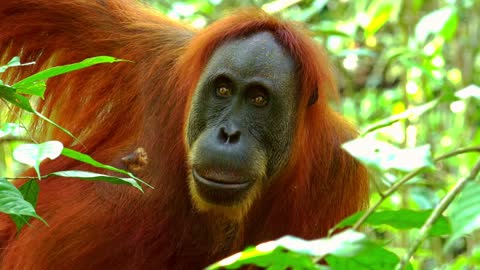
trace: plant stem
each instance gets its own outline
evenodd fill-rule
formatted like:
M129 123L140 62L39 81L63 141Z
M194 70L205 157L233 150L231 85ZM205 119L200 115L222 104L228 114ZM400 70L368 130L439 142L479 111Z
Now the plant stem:
M379 201L378 201L364 213L360 219L352 226L352 229L357 230L374 211L391 195L396 192L399 188L401 186L421 172L422 172L423 168L419 168L409 173L402 178L396 182L388 189L383 193ZM466 153L475 152L480 152L480 146L476 146L474 147L470 147L458 149L448 153L442 155L434 159L435 163L445 159L462 154Z
M431 214L428 219L425 223L421 228L418 236L410 247L408 251L399 263L396 268L398 270L404 269L407 263L421 244L427 237L430 230L433 224L442 214L456 197L463 189L467 183L474 180L480 171L480 159L479 159L470 173L467 177L457 182L453 188L451 189L437 206Z

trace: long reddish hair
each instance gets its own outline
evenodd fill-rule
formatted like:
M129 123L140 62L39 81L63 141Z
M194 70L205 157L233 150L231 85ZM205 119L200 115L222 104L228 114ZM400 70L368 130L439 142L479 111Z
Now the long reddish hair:
M12 56L19 55L23 62L36 61L38 65L8 70L1 78L9 84L49 66L75 62L95 55L110 55L134 62L102 65L49 80L45 101L37 101L38 110L75 134L81 143L37 120L31 123L38 141L56 139L103 162L118 166L122 156L141 146L148 151L151 162L140 176L157 188L142 194L126 187L64 179L42 181L37 211L50 223L47 227L35 221L15 238L13 225L5 218L0 218L0 246L4 246L0 269L101 268L189 269L210 263L246 246L289 234L307 238L322 237L338 221L366 205L368 193L366 169L340 148L342 143L356 136L355 130L327 105L328 98L337 92L329 62L324 52L299 25L282 21L258 10L245 10L217 22L198 32L160 16L132 1L122 0L84 1L78 0L19 0L0 2L0 63L6 63ZM261 31L270 31L297 63L300 82L296 133L290 163L253 205L251 211L239 225L196 212L190 200L186 180L186 153L183 134L188 109L195 86L209 58L217 47L227 41ZM42 174L58 170L93 169L65 158L42 164ZM319 98L309 106L314 95Z

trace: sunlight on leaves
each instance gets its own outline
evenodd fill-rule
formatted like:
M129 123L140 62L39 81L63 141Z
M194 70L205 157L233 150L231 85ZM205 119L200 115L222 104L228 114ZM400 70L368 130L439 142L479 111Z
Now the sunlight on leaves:
M373 226L388 225L396 229L405 230L416 228L420 228L424 224L431 214L432 210L425 210L419 211L407 209L402 209L398 210L389 210L377 211L372 214L366 219L365 223ZM440 217L433 225L429 233L430 236L439 236L451 233L450 225L445 217ZM336 228L344 228L355 224L365 212L361 211L345 219L338 224Z
M61 153L63 149L63 144L58 141L49 141L44 143L38 144L23 144L14 149L13 155L14 159L24 164L34 167L37 173L39 179L41 179L41 175L39 170L39 166L42 161L47 158L52 159L56 159Z
M430 149L430 145L426 145L413 148L401 149L391 144L369 137L349 141L341 146L343 148L356 158L368 166L381 171L385 171L391 169L395 169L404 172L409 172L419 168L434 167L432 154Z

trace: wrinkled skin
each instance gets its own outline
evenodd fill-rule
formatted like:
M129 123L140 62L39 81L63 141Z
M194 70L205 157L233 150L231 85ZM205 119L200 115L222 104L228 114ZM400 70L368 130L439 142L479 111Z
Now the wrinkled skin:
M191 171L190 188L194 202L200 210L222 209L226 211L239 210L241 217L251 203L261 192L262 188L272 180L285 166L288 162L295 129L295 119L297 108L297 91L296 64L282 46L278 44L273 35L267 32L261 32L243 38L227 42L216 50L206 66L195 91L190 110L186 133Z

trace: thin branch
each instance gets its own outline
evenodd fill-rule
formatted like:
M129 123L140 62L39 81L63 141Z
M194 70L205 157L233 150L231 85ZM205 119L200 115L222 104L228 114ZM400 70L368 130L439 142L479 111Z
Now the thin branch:
M433 160L436 162L437 162L444 159L450 158L450 157L466 153L473 152L480 152L480 146L473 146L475 147L471 147L461 148L445 154L438 157Z
M0 176L1 179L12 180L29 180L38 179L38 177L30 177L26 176L22 177L23 176L13 177L2 177ZM50 177L50 175L43 175L45 176L40 176L40 180L43 179Z
M421 228L418 236L410 247L408 251L397 266L395 269L400 270L404 269L407 263L413 255L424 240L426 239L431 228L434 223L442 214L463 189L467 183L474 180L480 171L480 159L479 159L470 173L467 177L457 182L455 186L450 190L437 206L431 214L428 219L425 223Z
M8 135L4 137L1 137L0 140L0 145L15 142L21 142L30 143L32 142L31 138L27 137L19 137Z
M352 229L357 230L376 209L391 195L396 192L399 188L401 186L407 182L411 179L419 174L423 171L423 168L419 168L409 173L399 180L393 184L390 188L386 190L378 201L364 213L360 219L352 226ZM458 149L448 153L441 155L433 160L436 162L438 162L445 159L462 154L466 153L475 152L480 152L480 146L476 146L474 147L470 147Z

